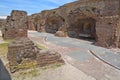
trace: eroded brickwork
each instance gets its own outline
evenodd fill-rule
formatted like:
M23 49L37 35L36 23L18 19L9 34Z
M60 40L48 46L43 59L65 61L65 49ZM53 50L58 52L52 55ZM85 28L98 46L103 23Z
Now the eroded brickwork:
M35 67L39 66L43 67L44 66L49 66L47 65L58 63L56 64L60 63L64 63L64 62L60 54L57 52L49 50L44 50L37 47L36 44L35 44L28 38L23 37L21 38L16 38L13 42L8 45L8 52L7 56L9 63L11 73L12 72L14 72L21 69L26 69Z
M6 21L3 25L2 32L2 37L5 39L12 39L18 37L27 37L27 13L24 11L13 10L11 13L11 15L7 17Z
M102 46L105 47L118 47L120 46L119 43L120 43L119 36L120 35L119 30L120 8L120 1L118 0L80 0L78 1L77 1L63 5L56 9L50 10L45 10L40 13L34 14L28 17L27 24L27 28L31 30L35 30L41 32L46 32L55 34L57 36L64 37L62 36L67 36L76 38L85 37L92 38L96 41L96 45ZM25 27L26 24L23 21L27 22L26 21L19 17L20 18L18 21L17 17L14 17L13 11L12 13L13 15L7 18L7 21L5 27L3 31L3 38L12 38L18 36L17 32L20 32L22 33L20 34L26 36L25 29L19 31L18 28L16 28L16 26L20 28L22 25L22 28L26 28ZM19 14L18 16L20 16L20 14L21 13L16 13ZM17 24L20 23L20 25ZM9 28L7 27L10 26ZM26 19L25 17L24 19ZM24 24L22 24L23 22ZM15 27L16 29L14 29ZM20 20L21 19L23 20ZM11 33L12 32L14 33Z
M120 46L118 45L120 41L119 40L119 30L118 32L119 27L118 22L119 24L120 12L119 14L120 10L120 1L118 0L79 0L81 1L77 1L67 4L66 4L58 8L53 10L48 10L40 12L42 13L36 14L35 13L33 20L37 20L34 22L38 22L35 24L37 25L32 27L36 28L36 30L41 32L44 31L48 32L57 34L57 36L61 36L61 32L63 33L62 35L63 38L64 34L67 34L67 36L78 38L83 37L90 37L95 39L96 41L96 45L102 46L105 47L116 47ZM39 14L39 19L38 17Z

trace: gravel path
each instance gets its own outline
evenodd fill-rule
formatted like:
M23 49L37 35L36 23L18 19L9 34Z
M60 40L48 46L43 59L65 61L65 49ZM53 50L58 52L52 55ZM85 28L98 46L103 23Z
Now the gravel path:
M87 75L81 71L74 67L68 64L67 64L65 65L64 65L60 67L55 69L51 69L45 70L45 71L40 73L40 75L35 77L29 76L25 77L24 75L24 78L22 77L18 79L17 77L12 80L96 80L96 79L92 77ZM39 68L38 70L40 71Z
M113 65L119 68L120 66L120 54L117 53L109 49L104 48L92 45L92 42L76 39L71 38L57 37L51 34L47 33L41 33L33 31L29 31L29 37L34 41L40 42L42 41L43 43L44 44L51 49L52 49L65 54L65 55L69 57L65 58L67 61L68 62L75 67L89 75L92 76L98 80L116 80L120 79L120 71L109 65L100 60L91 54L88 50L91 50L92 51L98 56L112 65ZM34 39L37 38L41 38L43 39L41 41L37 41L40 39ZM44 40L45 37L47 37L47 41Z
M70 48L72 49L75 48L79 50L72 51L71 54L74 53L77 55L82 55L79 53L82 52L78 49L82 49L86 51L90 50L92 51L98 56L102 59L106 61L112 65L113 65L118 68L120 68L120 52L116 52L109 49L107 49L105 48L92 45L91 46L92 42L81 40L70 38L61 37L57 37L51 34L47 33L32 32L29 32L29 35L33 37L43 37L41 38L47 37L47 41L60 46ZM75 56L74 54L70 57ZM79 56L76 56L76 57L77 58ZM89 54L88 56L90 56ZM84 56L84 53L83 54Z

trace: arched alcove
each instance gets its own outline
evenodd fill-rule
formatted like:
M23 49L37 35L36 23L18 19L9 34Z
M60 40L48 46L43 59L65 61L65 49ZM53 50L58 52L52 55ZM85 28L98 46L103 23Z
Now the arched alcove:
M96 24L96 20L92 18L84 18L80 19L73 19L73 21L68 29L68 36L76 38L86 39L87 40L91 39L95 40L96 38L96 28L95 30Z
M47 18L46 22L45 27L46 32L51 33L56 33L59 29L64 23L64 19L61 19L63 18L56 16L58 17L55 16Z

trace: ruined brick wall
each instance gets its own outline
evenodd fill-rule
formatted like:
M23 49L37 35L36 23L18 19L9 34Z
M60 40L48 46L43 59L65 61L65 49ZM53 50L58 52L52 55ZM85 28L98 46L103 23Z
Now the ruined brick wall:
M39 30L36 28L41 26L37 25L41 22L38 21L42 18L38 15L40 14L34 14L30 16L28 16L28 21L27 22L29 31L30 30L37 30L35 31ZM39 22L39 23L38 24L38 22Z
M81 1L77 1L63 5L56 9L51 10L47 10L43 11L40 13L34 14L28 17L27 18L27 13L23 11L12 11L11 15L7 17L6 24L5 22L2 32L4 40L5 39L7 39L19 37L26 37L27 35L27 29L31 30L35 30L41 32L46 32L53 33L57 36L66 36L78 38L82 35L83 35L95 38L96 42L96 46L97 45L105 47L110 47L110 46L114 47L118 47L120 42L119 37L120 33L119 32L119 24L120 6L120 1L118 0L79 0Z
M48 12L46 16L46 13L48 11L42 11L41 13L33 14L32 15L28 17L28 29L31 30L35 30L40 32L44 32L45 30L45 19L47 18Z
M106 0L105 3L105 7L101 10L100 14L100 18L99 16L96 24L96 30L97 38L98 36L97 43L95 44L105 47L111 47L109 46L114 47L118 47L119 39L119 24L118 26L119 18L119 7L120 3L119 5L119 0L114 0L116 1L112 0Z
M118 24L117 34L119 34L116 41L118 44L117 44L120 49L120 15L119 17L118 23L117 26Z
M12 72L14 72L21 69L26 69L35 67L39 66L43 66L41 67L56 63L64 63L64 62L60 54L57 52L49 50L44 50L37 47L36 44L35 44L28 38L23 37L21 38L16 38L13 42L8 45L8 51L7 56L9 63L11 73ZM29 65L26 65L27 64Z
M2 24L3 24L5 20L1 19L0 20L0 28L2 28Z
M118 27L117 23L118 25L118 17L116 16L108 16L106 17L101 17L99 18L99 22L96 23L96 32L98 39L97 38L97 43L95 44L105 47L110 47L110 46L114 47L118 47L117 44L119 43L116 43L117 38L119 34L117 33Z
M57 36L60 36L61 34L61 32L64 32L62 33L71 37L74 37L79 38L81 34L86 33L87 33L87 37L88 36L94 37L96 41L96 45L102 46L104 47L108 47L112 46L114 47L118 47L119 39L119 25L120 5L120 1L118 0L79 0L81 1L77 1L63 5L56 9L43 11L41 13L35 14L33 18L32 19L32 24L30 23L32 25L34 25L35 30L40 31L38 32L43 32L43 31L57 34ZM89 32L85 32L84 33L83 28L87 26L93 27L90 29L92 30L85 30ZM91 31L93 32L90 32Z
M119 9L120 3L119 5L120 1L118 0L106 0L104 1L105 7L101 10L101 14L104 16L109 16L118 15L119 13Z
M2 37L5 39L12 39L18 37L27 37L27 13L24 11L13 10L11 13L11 15L7 17L6 21L3 25L2 33Z
M35 27L34 22L31 17L28 17L27 25L28 25L27 29L32 30L36 30Z
M2 21L0 19L0 29L2 26Z
M41 13L31 15L30 17L29 15L28 24L28 29L31 30L36 30L40 32L44 32L55 33L57 30L58 32L58 30L62 25L64 21L64 19L60 16L59 16L57 12L56 14L56 10L44 10L46 11L42 11Z

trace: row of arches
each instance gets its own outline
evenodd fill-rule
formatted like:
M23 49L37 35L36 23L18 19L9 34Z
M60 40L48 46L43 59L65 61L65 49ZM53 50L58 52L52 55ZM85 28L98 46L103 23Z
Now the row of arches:
M50 33L54 33L53 34L57 32L58 30L59 32L60 26L61 28L64 24L64 19L62 17L58 16L53 16L46 19L46 21L45 28L46 32Z
M69 37L79 38L83 39L86 38L87 39L91 39L96 40L96 20L92 18L88 18L78 19L78 17L76 21L75 19L77 18L72 18L72 22L68 25L67 29L67 33ZM59 32L60 27L62 27L65 23L65 21L61 18L55 17L51 17L47 19L46 22L45 28L46 32L50 33L54 33L53 34L57 32L58 30Z
M68 27L68 36L78 38L90 38L88 39L92 38L90 39L96 39L96 28L95 30L96 26L96 20L95 20L91 18L84 18L86 19L81 19L73 20L73 21L70 25L70 27Z

